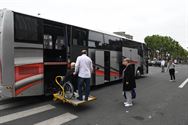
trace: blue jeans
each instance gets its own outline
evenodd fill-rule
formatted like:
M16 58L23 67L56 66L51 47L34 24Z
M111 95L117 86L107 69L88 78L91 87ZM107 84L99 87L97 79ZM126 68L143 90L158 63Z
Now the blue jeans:
M90 78L84 78L78 77L78 89L79 99L82 100L83 100L83 99L82 95L83 97L82 90L82 89L84 82L86 86L85 89L85 100L87 100L89 96L90 90Z

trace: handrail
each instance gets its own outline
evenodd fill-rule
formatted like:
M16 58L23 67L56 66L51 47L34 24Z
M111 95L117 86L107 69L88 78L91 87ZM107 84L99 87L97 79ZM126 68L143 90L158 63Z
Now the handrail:
M56 84L62 89L62 93L61 93L64 98L64 87L59 83L60 82L56 79L61 78L62 82L64 78L64 76L56 76L55 79Z

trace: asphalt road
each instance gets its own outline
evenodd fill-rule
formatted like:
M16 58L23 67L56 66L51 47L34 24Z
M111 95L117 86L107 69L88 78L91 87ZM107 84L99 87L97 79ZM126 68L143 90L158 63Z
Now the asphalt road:
M61 125L59 124L68 125L188 125L188 83L182 88L178 88L188 77L188 65L176 65L176 82L170 82L169 80L170 78L168 73L161 73L161 69L158 67L150 67L150 72L146 77L142 78L136 80L137 84L136 93L137 91L137 96L134 102L134 106L128 108L124 107L123 102L125 101L122 95L122 85L121 83L100 88L92 91L91 94L97 97L97 100L77 107L75 107L69 104L64 104L61 102L54 102L49 98L41 97L19 98L19 99L0 101L0 123L4 125L31 125L35 124L40 125L56 125L54 124Z

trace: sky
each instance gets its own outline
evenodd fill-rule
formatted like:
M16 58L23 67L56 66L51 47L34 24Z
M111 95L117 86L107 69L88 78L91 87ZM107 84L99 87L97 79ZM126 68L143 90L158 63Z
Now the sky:
M169 36L178 41L181 46L188 50L188 0L0 0L0 9L6 8L14 11L49 19L61 22L95 30L110 33L118 31L124 31L128 34L133 35L133 39L140 42L144 42L144 37L154 35L156 34L164 36ZM40 15L37 14L40 13Z

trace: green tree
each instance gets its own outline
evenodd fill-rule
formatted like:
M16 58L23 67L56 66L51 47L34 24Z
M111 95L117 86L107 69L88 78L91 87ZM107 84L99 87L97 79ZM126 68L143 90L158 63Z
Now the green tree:
M179 60L186 59L188 55L188 51L187 51L180 45L178 41L175 40L168 36L153 35L151 36L146 36L144 40L150 51L150 54L149 55L151 59L156 58L160 59L161 58L166 58L167 55L170 55L169 59L170 58L177 59Z

